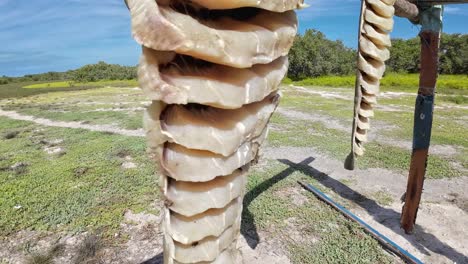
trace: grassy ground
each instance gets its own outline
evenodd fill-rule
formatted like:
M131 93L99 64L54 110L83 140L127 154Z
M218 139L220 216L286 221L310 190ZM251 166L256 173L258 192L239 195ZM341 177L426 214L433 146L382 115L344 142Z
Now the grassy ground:
M2 109L7 110L16 111L22 114L62 121L80 121L96 125L101 124L116 125L122 128L129 129L137 129L142 127L142 103L147 101L142 94L140 90L136 90L129 88L105 87L105 88L71 91L50 92L27 97L13 98L6 101L2 104ZM134 111L128 111L130 107Z
M77 129L67 129L44 127L39 127L30 122L15 121L0 116L0 128L2 139L0 143L0 210L2 214L0 221L0 237L8 235L23 229L65 231L73 232L105 228L106 233L111 234L119 227L124 211L129 209L137 211L152 211L149 207L158 197L153 167L145 152L145 142L143 138L131 138L123 136L93 132ZM138 166L133 169L125 169L120 166L128 155ZM62 149L54 154L47 153L47 149Z
M414 91L419 85L419 74L407 74L387 73L381 81L381 87L383 91L392 90ZM318 86L341 87L353 87L355 82L355 78L354 74L349 76L325 76L314 78L309 78L294 82L291 80L285 80L286 84L294 84L306 86ZM468 92L468 75L439 75L437 84L439 92L448 93L452 93L456 90L466 91L465 96Z
M154 203L160 201L154 169L145 152L145 139L76 129L54 128L35 125L31 122L17 121L0 117L0 220L0 238L7 238L21 230L28 230L75 233L100 231L108 240L112 240L111 235L118 231L126 210L156 214ZM267 160L267 165L254 168L249 178L245 205L243 233L254 229L282 242L293 263L391 263L396 261L357 226L306 192L299 194L305 199L298 204L290 195L297 189L297 180L303 180L327 190L300 167L291 170L289 166L276 160ZM301 89L288 86L284 88L280 111L272 117L269 147L313 147L336 160L343 160L348 153L353 99L352 88L308 87ZM138 89L107 87L95 89L67 88L19 88L30 84L22 84L11 91L0 85L1 103L1 109L53 120L78 121L94 124L111 124L128 129L141 128L142 102L147 101ZM378 128L370 131L385 140L366 143L367 155L359 160L359 168L386 168L392 171L406 173L411 151L393 142L411 141L413 95L384 94L380 97L380 104L386 107L378 109L371 125ZM449 98L465 97L463 89L448 90L441 87L434 119L433 145L447 145L457 151L449 155L435 154L430 156L428 174L429 178L448 178L461 176L468 167L468 144L466 137L468 109L465 101L456 102ZM382 190L369 195L381 205L391 204L394 198ZM128 158L139 166L127 169L121 166ZM292 111L303 113L294 117L286 116L284 112L295 113Z
M137 81L133 79L134 80L103 80L92 82L84 82L64 81L44 83L40 83L23 86L23 88L30 89L54 88L61 88L84 87L102 87L106 86L121 87L133 87L138 85Z
M9 98L25 97L28 96L53 92L62 91L76 91L95 88L100 87L110 86L117 87L133 87L137 86L137 80L117 80L115 81L102 81L82 83L78 83L71 81L49 82L50 83L39 82L13 83L0 85L0 99Z
M316 186L322 186L317 180L313 179L299 167L294 168L275 160L270 160L266 169L256 169L249 175L248 192L244 200L252 203L245 204L246 208L243 215L244 228L248 230L255 228L251 225L255 223L257 229L268 233L273 236L281 239L291 253L293 263L392 263L393 258L383 252L376 240L371 238L353 222L345 218L335 210L325 205L312 194L306 191L295 194L305 200L296 202L292 196L297 188L297 180L311 183ZM267 181L270 188L263 188Z
M384 108L375 110L375 116L371 121L371 128L370 135L379 135L389 141L383 140L365 145L367 151L365 156L359 160L359 166L363 168L385 168L406 170L409 164L410 150L395 145L395 142L406 142L410 146L412 138L412 121L413 117L412 110L414 106L414 95L392 97L385 97L379 100L380 105L393 107L389 111ZM433 178L454 177L463 174L451 165L455 162L463 165L466 170L468 167L465 158L468 154L468 142L466 138L466 132L467 126L464 120L468 113L468 108L458 108L455 103L444 102L437 105L445 107L435 110L435 113L431 143L435 145L448 145L458 149L460 153L456 156L430 155L427 176ZM270 136L270 142L276 146L293 146L298 147L313 146L338 159L343 159L349 151L349 132L345 129L337 129L326 127L323 122L311 121L305 122L299 118L295 119L287 118L277 113L273 118L274 122L280 124L281 130L273 130ZM311 87L304 90L298 90L290 87L283 89L284 96L281 102L282 107L334 120L343 126L351 128L353 103L352 98L352 91L344 89L338 90L331 88L319 88L324 94L313 94L315 89ZM324 97L338 94L344 98L325 98ZM439 97L449 96L441 94Z

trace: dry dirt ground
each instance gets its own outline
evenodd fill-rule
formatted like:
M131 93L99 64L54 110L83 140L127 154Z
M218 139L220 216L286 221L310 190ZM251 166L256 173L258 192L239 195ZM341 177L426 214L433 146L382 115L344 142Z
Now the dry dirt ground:
M343 168L342 161L333 158L314 148L308 147L271 147L264 148L263 161L258 164L258 168L266 167L274 160L279 160L283 163L292 165L302 163L303 173L313 177L320 175L317 179L331 197L344 204L364 221L426 263L468 263L468 176L462 167L464 176L447 179L426 179L424 191L414 234L406 236L398 224L402 205L399 199L406 189L406 175L400 171L376 168L348 171ZM36 258L57 263L162 263L162 238L159 228L160 216L147 213L136 214L129 210L124 215L124 220L120 225L120 231L114 235L114 244L102 244L98 235L85 232L76 234L29 231L22 231L0 240L0 263L41 263L31 261ZM268 233L259 232L260 241L254 251L243 236L238 242L246 263L280 263L284 264L293 263L282 241L276 237L269 237ZM70 128L77 128L139 137L143 136L143 130L122 129L112 124L93 125L80 122L57 121L0 109L0 115L13 119L30 121L42 126L52 126ZM280 107L277 113L291 119L306 120L323 123L327 128L348 131L348 126L339 120L320 114ZM309 199L299 185L284 191L281 195L286 195L296 204L301 204ZM346 100L351 97L340 89L333 91L328 89L324 91L316 90L307 92L326 98L336 98ZM430 151L439 155L454 156L459 152L456 147L449 145L433 145ZM374 200L376 193L383 193L389 196L385 205ZM392 106L382 106L382 111L401 111L405 107ZM379 142L392 140L376 133L371 140ZM293 223L288 231L300 241L302 235L294 230ZM402 93L382 94L394 98L409 95ZM410 142L397 141L404 148L409 150ZM134 166L129 157L125 166ZM374 122L375 126L386 126L383 122ZM294 223L294 217L287 220ZM153 204L157 209L161 204ZM303 163L308 157L310 162Z

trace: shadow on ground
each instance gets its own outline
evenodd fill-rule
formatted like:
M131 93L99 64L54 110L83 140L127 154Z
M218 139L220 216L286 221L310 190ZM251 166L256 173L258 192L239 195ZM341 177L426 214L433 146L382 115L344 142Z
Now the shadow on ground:
M243 205L244 205L243 218L241 232L244 237L251 248L255 248L258 244L260 240L256 227L254 215L249 210L249 205L255 198L278 182L284 179L297 170L313 178L319 182L324 186L330 189L343 198L351 201L363 209L377 221L394 232L401 235L410 243L420 251L426 255L431 255L432 252L442 255L454 262L459 263L468 263L468 257L449 246L430 233L425 232L421 226L417 225L415 227L414 235L407 235L401 230L399 222L400 218L400 213L394 210L382 207L372 200L326 174L308 165L315 159L310 157L297 164L287 159L279 159L278 161L289 166L288 168L260 184L246 194ZM301 188L298 184L298 188Z
M161 253L160 253L156 256L141 263L139 264L162 264L164 263L164 259L162 251Z

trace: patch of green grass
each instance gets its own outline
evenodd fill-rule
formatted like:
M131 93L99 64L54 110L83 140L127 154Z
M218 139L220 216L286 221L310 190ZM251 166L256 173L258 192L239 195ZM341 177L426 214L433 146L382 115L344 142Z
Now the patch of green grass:
M107 87L81 91L55 92L20 98L5 100L2 109L5 110L15 111L21 114L61 121L80 121L97 125L102 124L115 125L125 129L138 129L142 127L142 110L138 109L144 106L140 103L146 100L140 90L112 87Z
M313 78L307 78L299 81L295 81L294 84L304 86L320 86L341 87L353 87L355 83L355 76L349 75L351 76L321 76Z
M339 98L323 98L321 95L286 87L281 103L284 112L293 109L306 114L319 116L323 119L333 119L342 126L351 128L352 120L352 101ZM371 119L371 129L369 134L377 133L388 138L392 142L404 141L411 142L413 126L413 113L415 97L407 96L401 96L394 98L385 98L378 101L380 105L393 107L400 111L387 111L379 109L375 109L375 117ZM432 133L431 144L457 146L459 152L463 155L467 154L468 144L466 137L466 127L464 119L468 113L467 109L454 107L443 102L436 101L436 105L444 107L435 109ZM272 136L281 134L284 139L284 144L295 144L293 137L299 138L300 143L304 137L311 141L309 146L324 146L320 149L328 149L329 153L340 159L347 154L337 154L349 151L348 141L349 135L344 131L331 130L317 124L306 128L302 127L297 129L290 125L285 117L281 118L286 119L277 124L285 127L277 126L279 131L273 131ZM409 150L390 146L392 143L381 145L372 142L364 145L368 150L364 157L359 159L360 166L383 167L391 169L400 169L405 170L409 163ZM461 172L453 169L449 164L454 161L463 164L467 163L456 157L442 157L431 155L429 159L429 176L435 178L459 176ZM334 139L342 143L341 149L336 146L336 141L328 142L328 136L338 133ZM309 131L303 135L292 135L286 136L286 133L296 130ZM374 122L379 122L384 130L378 131L374 127ZM341 95L346 95L346 91L332 90L326 92L337 92ZM319 140L319 135L327 135L324 140ZM279 120L274 116L273 121L274 126ZM309 91L313 91L318 88L306 87ZM394 158L388 157L389 153L393 154ZM290 121L297 124L301 121ZM440 98L452 97L447 95ZM314 136L318 140L311 140ZM305 124L311 121L304 120ZM374 157L368 160L369 155Z
M387 73L381 81L382 87L395 87L418 90L419 85L419 74L409 74ZM468 75L439 75L437 81L437 88L438 92L444 93L445 90L468 90Z
M388 206L391 205L394 201L392 197L388 192L384 191L376 191L378 192L374 192L371 196L372 199L374 200L379 204L384 206Z
M134 87L138 86L137 80L115 80L113 81L102 81L82 83L78 82L69 81L53 82L46 83L42 82L36 82L14 83L0 85L0 99L9 98L17 98L30 96L34 95L51 93L58 92L64 92L79 91L102 87L112 86L113 87Z
M322 123L309 121L305 122L298 120L290 120L287 125L277 125L282 128L281 131L271 131L269 137L269 141L271 145L276 146L313 147L320 151L325 153L336 159L344 161L350 150L349 135L343 131L326 128ZM384 145L373 142L370 142L365 145L366 149L365 155L357 160L359 168L385 168L404 172L408 170L410 154L409 150L389 145ZM446 158L433 155L429 155L426 177L431 178L447 178L460 176L461 172L457 170L450 164L451 160ZM272 124L275 125L275 119L272 119Z
M468 149L468 142L466 139L466 126L461 124L461 123L468 110L448 109L435 109L434 114L431 138L431 144L462 146ZM383 135L387 136L391 138L399 139L412 140L413 126L414 115L411 111L399 112L386 112L382 111L377 113L375 119L382 121L388 124L394 124L396 128L384 132ZM461 122L456 122L458 120Z
M293 84L293 80L288 77L286 77L282 80L282 84L286 85Z
M249 174L248 191L245 200L251 200L251 196L256 196L246 209L254 216L249 223L249 217L243 217L247 229L252 228L254 224L259 231L266 232L280 239L286 245L293 263L391 263L392 259L382 249L377 242L369 236L355 223L345 218L341 214L324 203L308 192L301 192L301 187L295 181L299 180L311 183L326 192L327 190L316 179L309 176L299 168L291 168L287 165L274 160L269 160L265 170L254 170ZM302 204L294 204L287 190L298 188L299 195L303 195L306 201ZM270 188L260 188L265 181L273 181ZM294 233L299 234L294 237Z
M466 96L460 95L456 95L454 96L444 96L440 97L443 101L450 102L457 104L457 105L468 104L468 97Z
M85 87L77 86L73 87L55 88L30 89L22 88L26 85L37 84L37 82L30 82L26 83L15 83L0 85L0 99L11 98L17 98L30 96L34 95L47 93L61 91L77 91L94 88L95 87Z
M382 90L399 90L412 91L416 92L419 86L419 74L411 74L387 73L381 81L381 86ZM355 75L350 75L348 76L322 76L314 78L308 78L293 82L294 84L304 86L319 86L342 87L354 87L355 83ZM457 91L468 91L468 75L439 75L437 83L437 91L440 93L453 93Z
M74 82L70 81L59 81L55 82L43 83L34 84L23 86L23 88L27 89L46 88L63 88L72 87L74 86Z
M125 210L151 210L147 206L159 198L159 194L153 164L147 157L145 139L73 129L38 127L32 123L0 118L0 131L11 129L21 130L20 135L7 141L0 141L0 168L8 168L20 162L28 164L26 173L18 174L9 169L0 170L0 210L2 214L0 221L0 236L5 236L23 229L61 231L77 231L101 229L108 230L109 234L118 229L122 220ZM66 150L66 154L59 156L48 155L43 149L45 140L62 139L60 146ZM138 166L134 169L124 169L120 166L124 161L118 154L123 151L128 152ZM77 175L76 170L85 167L86 171Z
M105 86L126 87L131 87L138 86L137 80L134 79L130 80L103 80L92 82L84 82L64 81L44 83L40 83L23 86L23 88L27 89L31 89L54 88L59 88L82 87L101 87Z

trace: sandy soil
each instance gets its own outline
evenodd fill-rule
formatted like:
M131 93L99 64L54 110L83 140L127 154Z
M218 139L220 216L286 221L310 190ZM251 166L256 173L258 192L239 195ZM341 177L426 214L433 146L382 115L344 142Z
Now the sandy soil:
M55 127L71 128L80 129L84 129L92 131L105 132L118 134L128 136L133 136L140 137L144 136L144 132L142 129L138 130L130 130L122 129L112 125L96 125L84 124L81 122L74 122L56 121L48 119L42 118L38 118L33 116L20 114L14 111L5 111L0 109L0 116L2 116L17 120L30 121L40 125Z

